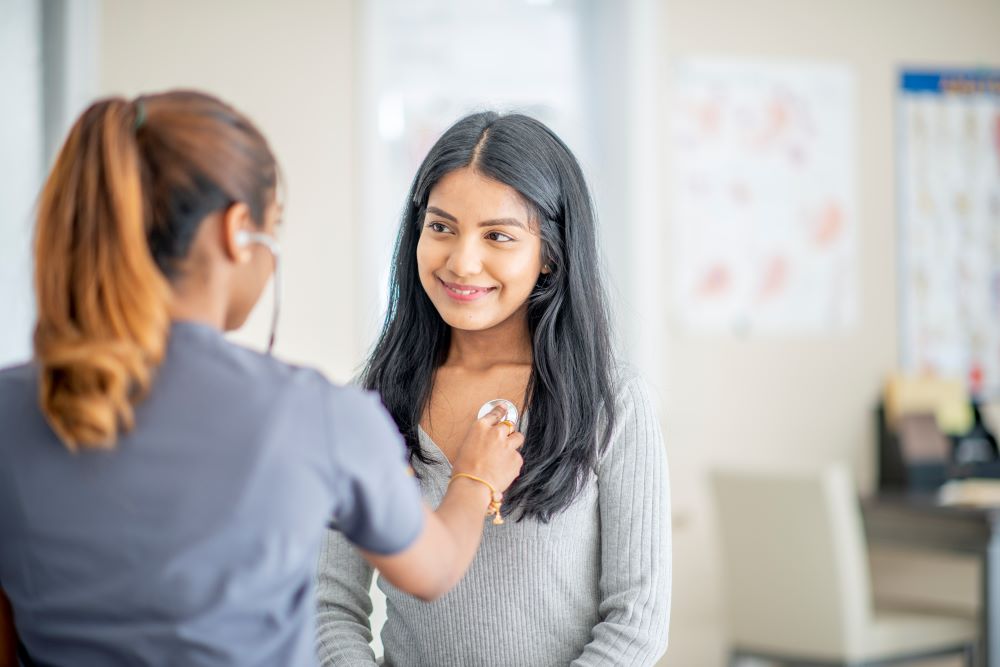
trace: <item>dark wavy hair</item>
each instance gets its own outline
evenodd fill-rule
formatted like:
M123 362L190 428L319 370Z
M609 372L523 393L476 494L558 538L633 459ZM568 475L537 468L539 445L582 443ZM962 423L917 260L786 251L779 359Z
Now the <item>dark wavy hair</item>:
M517 191L531 209L541 237L543 259L552 272L540 276L528 300L527 317L532 344L532 369L527 392L527 423L522 474L505 495L505 512L520 509L521 516L546 521L573 502L607 445L614 425L614 357L606 295L601 279L594 208L580 166L568 147L544 124L526 115L485 112L466 116L450 127L432 147L414 178L402 216L393 262L389 309L379 337L361 375L361 385L378 392L406 440L411 458L430 462L419 446L418 425L430 398L435 370L444 362L450 345L450 330L423 289L418 274L416 251L430 191L450 171L468 167Z

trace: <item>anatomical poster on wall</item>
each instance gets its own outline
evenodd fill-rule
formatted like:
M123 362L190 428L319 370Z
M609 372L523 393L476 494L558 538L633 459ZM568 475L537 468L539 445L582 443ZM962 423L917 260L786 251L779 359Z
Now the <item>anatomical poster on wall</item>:
M904 70L899 77L899 165L900 348L903 368L912 372L931 372L963 378L974 393L1000 396L1000 70Z
M848 67L825 64L694 59L681 62L676 73L672 113L672 250L676 315L683 328L690 333L753 335L826 335L847 332L856 324L858 313L854 80Z

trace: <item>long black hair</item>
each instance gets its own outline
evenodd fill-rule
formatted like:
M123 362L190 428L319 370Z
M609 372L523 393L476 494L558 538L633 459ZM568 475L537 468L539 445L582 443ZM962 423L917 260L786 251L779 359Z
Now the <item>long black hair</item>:
M430 150L414 178L402 216L393 262L389 309L380 335L360 379L364 387L378 392L406 440L411 458L430 461L419 445L418 426L429 399L435 371L445 360L450 345L450 330L426 294L419 279L416 252L430 191L448 172L467 167L516 190L532 210L541 235L543 260L552 270L540 276L528 300L527 317L532 344L532 369L527 392L527 415L522 474L505 495L504 509L546 521L573 501L608 444L615 420L614 397L614 356L606 297L601 278L594 208L580 166L568 147L544 124L525 115L484 112L465 116L448 129Z

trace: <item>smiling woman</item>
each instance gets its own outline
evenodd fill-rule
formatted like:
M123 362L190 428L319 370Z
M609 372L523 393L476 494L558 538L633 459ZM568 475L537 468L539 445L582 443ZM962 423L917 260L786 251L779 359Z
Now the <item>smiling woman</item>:
M580 167L566 145L544 125L528 116L484 113L465 117L450 128L430 150L414 180L401 225L393 269L392 306L361 380L365 387L377 391L405 437L425 499L436 505L454 480L453 463L461 455L463 438L485 401L509 399L523 416L517 428L525 434L523 473L503 497L503 513L510 521L486 529L481 550L466 577L447 598L427 606L379 579L388 600L388 621L382 634L387 666L651 665L666 646L670 595L669 499L664 448L655 414L642 382L616 362L598 258L595 214ZM330 533L321 561L319 632L320 656L326 665L376 664L368 642L372 569L339 537Z
M460 326L465 330L483 330L507 321L518 310L526 310L527 302L540 274L548 273L541 260L541 242L531 210L513 188L482 175L471 166L448 173L431 191L421 234L417 246L417 258L421 284L442 318L452 327ZM471 283L477 277L482 284Z

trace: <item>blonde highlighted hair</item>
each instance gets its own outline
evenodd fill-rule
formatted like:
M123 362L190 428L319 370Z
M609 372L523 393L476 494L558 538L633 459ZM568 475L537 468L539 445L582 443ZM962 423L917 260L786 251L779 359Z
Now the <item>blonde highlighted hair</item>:
M148 393L165 352L169 330L171 289L169 281L179 270L202 219L239 201L247 204L259 225L276 182L276 163L265 139L243 115L210 95L191 91L176 91L136 99L111 98L95 102L74 124L42 191L39 203L34 250L37 315L33 349L40 374L40 405L53 430L69 449L113 447L120 433L134 427L134 406Z

